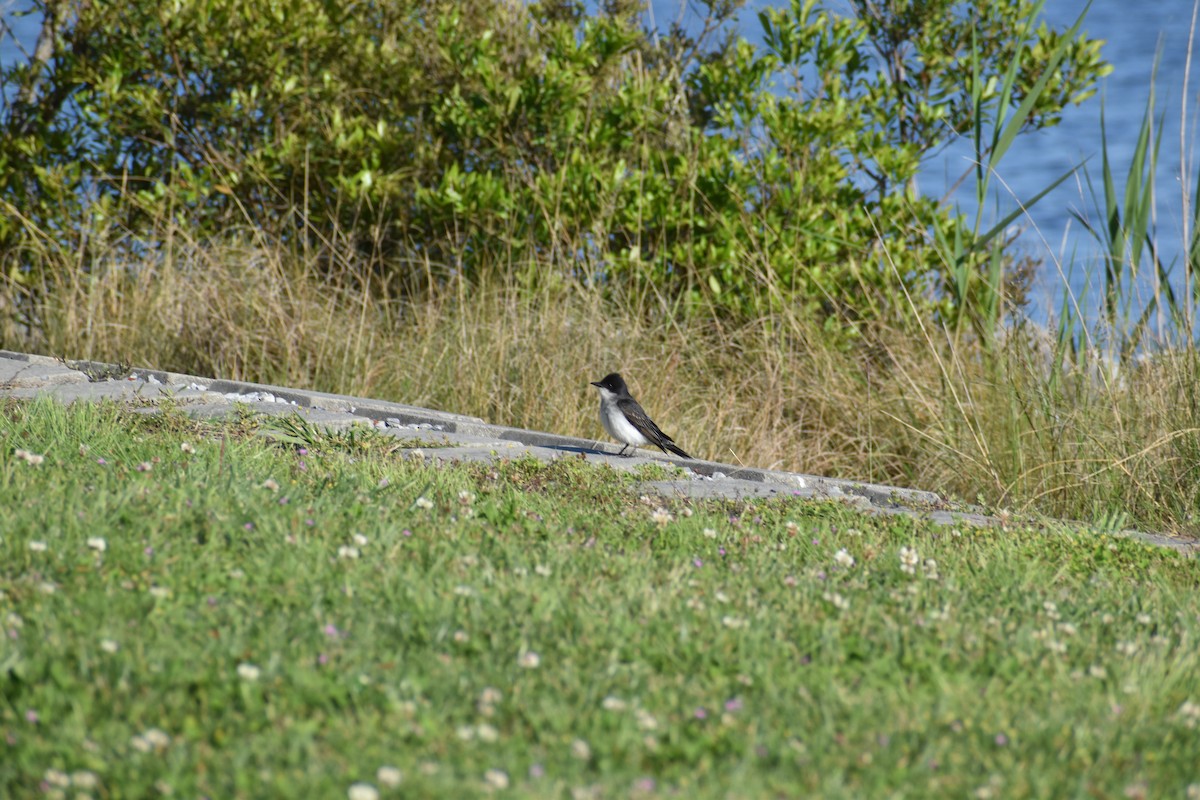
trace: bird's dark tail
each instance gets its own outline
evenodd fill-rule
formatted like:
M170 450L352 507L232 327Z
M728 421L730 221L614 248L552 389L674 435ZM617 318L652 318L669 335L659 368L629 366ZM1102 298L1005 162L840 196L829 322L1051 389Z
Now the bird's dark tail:
M671 441L670 439L664 438L663 440L657 443L664 452L670 452L687 459L692 459L692 457L685 452Z

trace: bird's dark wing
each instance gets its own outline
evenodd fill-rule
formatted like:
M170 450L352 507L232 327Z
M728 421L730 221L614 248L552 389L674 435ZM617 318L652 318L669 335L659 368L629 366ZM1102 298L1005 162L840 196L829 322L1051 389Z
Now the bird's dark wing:
M618 407L634 427L653 444L665 452L672 452L682 457L691 459L691 457L676 445L671 437L663 432L646 413L642 407L633 398L626 398L618 401Z

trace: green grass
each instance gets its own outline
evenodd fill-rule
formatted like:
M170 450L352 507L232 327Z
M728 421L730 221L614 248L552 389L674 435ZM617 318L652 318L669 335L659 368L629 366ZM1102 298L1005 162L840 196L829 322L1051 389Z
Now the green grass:
M255 434L276 423L241 418L219 426L195 424L169 409L156 417L106 406L63 407L41 402L4 406L0 420L0 796L71 796L93 775L92 797L344 797L356 781L376 785L382 797L563 796L826 797L1180 797L1199 780L1200 677L1198 565L1177 553L1102 534L1061 530L943 528L906 518L871 518L837 504L788 499L754 504L642 499L634 479L569 458L547 465L528 460L437 468L402 459L381 436L335 437L299 449ZM404 775L398 788L382 785L376 771L386 764ZM507 793L486 782L490 769L505 773ZM18 450L45 457L33 465Z

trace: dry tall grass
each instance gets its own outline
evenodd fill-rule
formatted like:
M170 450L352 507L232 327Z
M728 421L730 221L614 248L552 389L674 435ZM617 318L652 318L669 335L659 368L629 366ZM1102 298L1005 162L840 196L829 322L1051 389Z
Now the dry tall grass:
M655 297L610 301L576 282L547 280L535 291L513 279L427 281L434 287L405 302L349 259L331 266L249 234L217 243L191 242L182 230L170 230L153 257L129 260L127 246L96 254L86 272L49 249L43 255L58 283L42 287L32 329L5 328L4 347L377 397L480 416L492 422L602 439L591 381L619 369L642 401L689 453L702 458L933 489L953 496L1070 517L1190 530L1198 498L1200 450L1196 355L1173 350L1142 365L1134 375L1107 375L1087 368L1071 369L1042 335L1011 335L991 357L976 343L929 329L873 330L869 347L834 347L810 322L785 312L732 327L709 319L675 316ZM17 296L11 291L0 308L13 308Z

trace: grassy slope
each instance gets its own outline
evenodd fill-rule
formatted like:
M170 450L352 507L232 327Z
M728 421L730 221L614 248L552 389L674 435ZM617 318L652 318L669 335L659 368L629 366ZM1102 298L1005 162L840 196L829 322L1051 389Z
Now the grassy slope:
M566 460L435 469L400 460L373 436L315 444L306 454L253 435L253 420L203 428L180 417L39 404L7 406L0 418L0 506L8 510L0 539L0 796L25 797L82 769L100 779L95 797L150 797L157 783L183 797L343 796L356 780L377 784L383 796L479 796L502 770L515 796L629 795L888 797L1176 797L1199 779L1200 707L1200 617L1196 563L1171 552L1105 536L1020 530L954 531L904 519L870 519L835 504L788 501L746 504L666 502L669 519L617 474ZM375 778L381 764L399 767L404 782L393 790ZM16 457L18 448L46 456L38 466ZM904 571L906 547L919 553L912 573Z
M1196 534L1200 489L1192 470L1200 455L1200 361L1186 348L1112 374L1099 368L1069 369L1045 336L1013 333L987 358L977 342L927 328L927 338L911 328L870 330L870 344L841 349L793 307L738 324L701 314L686 316L650 297L624 297L613 303L576 283L554 281L556 267L545 265L548 286L526 287L513 277L456 281L402 303L377 283L361 284L362 265L340 251L332 278L318 259L305 260L278 243L249 248L221 242L196 243L160 263L133 268L76 270L73 251L63 264L47 258L45 273L60 276L37 311L43 328L28 340L0 327L0 342L9 348L402 401L482 417L494 423L582 436L601 436L590 381L616 369L624 373L638 398L689 453L704 458L914 487L1022 511ZM174 228L168 242L187 238L187 230Z

